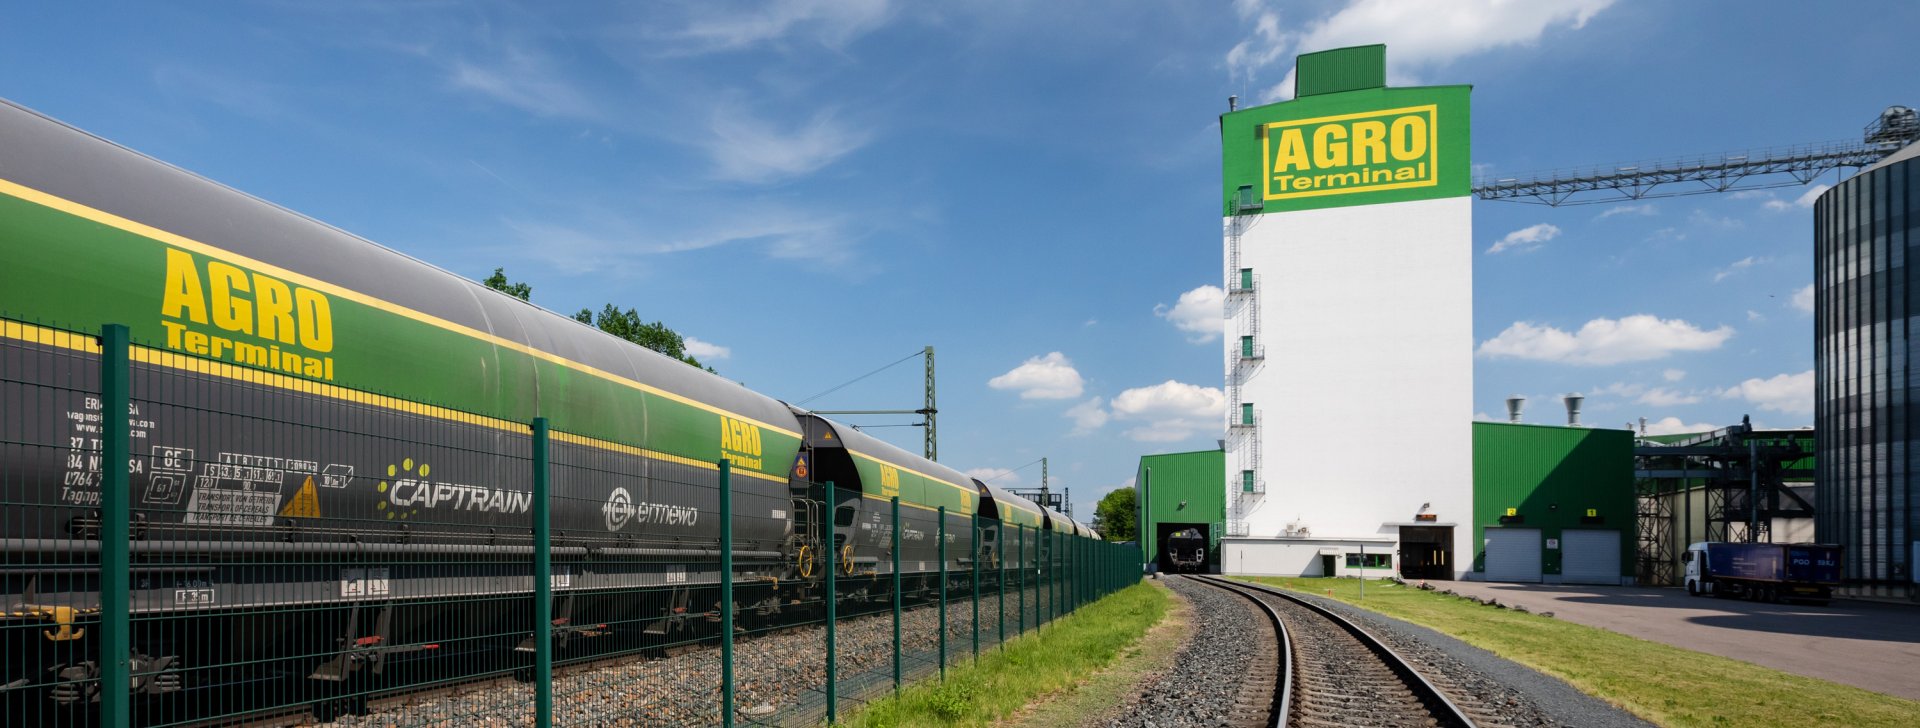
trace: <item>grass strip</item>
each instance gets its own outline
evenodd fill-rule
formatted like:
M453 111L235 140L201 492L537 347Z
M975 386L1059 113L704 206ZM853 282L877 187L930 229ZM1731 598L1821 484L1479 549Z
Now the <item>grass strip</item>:
M1090 604L1036 631L1008 640L1002 648L981 655L977 663L949 667L946 681L931 680L903 689L899 695L872 701L842 722L849 726L995 726L1037 698L1072 687L1105 667L1161 620L1172 603L1167 590L1139 583Z
M1049 696L1045 696L1009 717L1004 723L1015 728L1055 728L1104 725L1129 707L1147 679L1174 666L1180 649L1192 631L1190 606L1176 595L1171 610L1142 637L1127 647L1106 667L1079 684ZM1167 590L1166 580L1150 582L1158 589Z
M1331 588L1334 599L1440 631L1495 654L1559 678L1590 695L1603 699L1651 722L1665 726L1777 726L1781 725L1914 726L1920 719L1919 702L1533 614L1493 608L1459 598L1371 579L1361 602L1358 580L1260 577L1236 577L1322 596Z

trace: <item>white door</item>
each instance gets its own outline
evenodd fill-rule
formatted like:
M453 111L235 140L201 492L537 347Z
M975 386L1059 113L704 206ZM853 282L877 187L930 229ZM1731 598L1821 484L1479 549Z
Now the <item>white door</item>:
M1516 582L1540 582L1542 578L1542 547L1541 530L1532 528L1489 528L1484 530L1486 540L1485 555L1485 577L1487 581Z
M1567 530L1562 533L1563 582L1573 584L1594 584L1617 585L1621 584L1620 541L1620 532L1616 530Z

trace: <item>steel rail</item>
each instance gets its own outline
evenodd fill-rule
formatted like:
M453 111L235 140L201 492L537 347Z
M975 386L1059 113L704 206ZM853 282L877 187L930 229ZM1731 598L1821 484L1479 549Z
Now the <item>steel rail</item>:
M1310 601L1276 588L1244 582L1234 582L1210 576L1192 576L1195 580L1223 586L1227 584L1285 599L1308 609L1341 627L1379 657L1381 661L1406 682L1409 688L1443 723L1468 728L1477 728L1477 723L1405 659L1379 639L1341 615Z
M1273 625L1277 641L1277 678L1275 688L1275 698L1271 707L1267 725L1273 728L1281 728L1286 725L1288 717L1291 713L1293 686L1293 672L1292 641L1283 619L1272 605L1240 588L1238 584L1202 578L1196 575L1185 576L1244 598L1258 606Z

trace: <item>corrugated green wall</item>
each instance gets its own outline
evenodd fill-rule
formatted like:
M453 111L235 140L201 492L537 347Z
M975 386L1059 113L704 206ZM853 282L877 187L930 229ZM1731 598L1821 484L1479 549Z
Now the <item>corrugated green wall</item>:
M1158 559L1157 544L1153 542L1154 523L1209 523L1210 546L1217 564L1219 541L1224 531L1225 474L1224 451L1216 449L1195 452L1142 456L1136 478L1136 485L1148 482L1147 471L1151 467L1148 522L1141 524L1141 533L1149 546L1149 559Z
M1502 526L1501 519L1511 507L1523 521L1512 525L1542 530L1542 539L1559 539L1563 529L1595 528L1620 530L1622 576L1633 576L1636 554L1637 528L1633 478L1633 434L1627 430L1597 429L1482 422L1473 423L1475 572L1484 570L1485 528ZM1543 552L1543 574L1560 574L1561 551L1549 548ZM1597 523L1583 521L1589 508L1596 512Z

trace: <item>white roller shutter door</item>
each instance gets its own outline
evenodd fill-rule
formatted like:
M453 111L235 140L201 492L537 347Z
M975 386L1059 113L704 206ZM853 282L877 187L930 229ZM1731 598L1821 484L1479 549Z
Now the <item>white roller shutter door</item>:
M1620 541L1620 532L1616 530L1567 530L1562 533L1563 579L1564 583L1617 585L1621 584Z
M1542 578L1541 533L1540 529L1518 528L1486 528L1484 532L1486 540L1485 555L1485 577L1487 581L1512 582L1540 582Z

